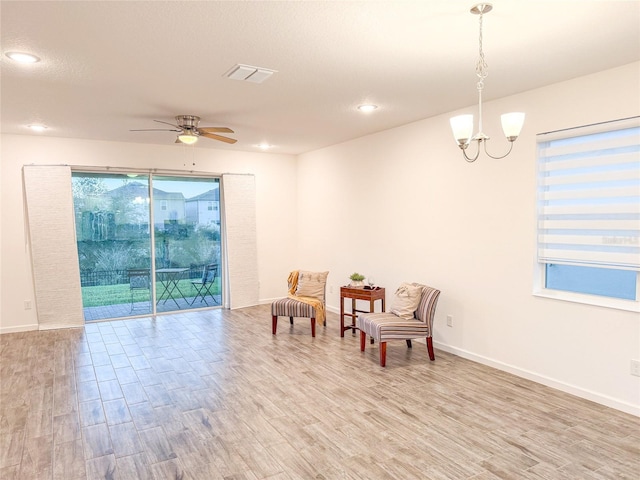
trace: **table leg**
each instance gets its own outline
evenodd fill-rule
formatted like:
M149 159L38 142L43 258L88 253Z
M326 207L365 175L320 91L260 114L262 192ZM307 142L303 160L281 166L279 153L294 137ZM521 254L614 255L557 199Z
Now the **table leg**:
M356 310L356 299L352 299L352 307L351 311L352 315L351 318L352 323L351 324L352 330L352 334L355 335L356 331L355 325L356 321L356 319L355 315L357 315Z
M163 290L160 292L159 290L161 289L157 288L156 294L157 304L160 304L161 301L163 296L166 292L166 286L163 281L159 279L156 284L157 287L162 286Z
M168 299L169 299L173 300L176 305L177 308L180 309L180 307L177 301L173 295L174 290L178 287L177 285L177 281L174 279L168 281L167 289L168 295L167 299L166 298L165 300L165 304Z
M181 274L174 283L175 283L175 291L176 289L182 299L185 299L185 295L181 291L179 288L179 287L178 283L182 276ZM179 305L178 308L180 308ZM174 299L175 301L175 296ZM206 299L205 302L206 304ZM177 302L176 303L177 305Z
M344 338L344 298L342 295L340 298L340 336Z

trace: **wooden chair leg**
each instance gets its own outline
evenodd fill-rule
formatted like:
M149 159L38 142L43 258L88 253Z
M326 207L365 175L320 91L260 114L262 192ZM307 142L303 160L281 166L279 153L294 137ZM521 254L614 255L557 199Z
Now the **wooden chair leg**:
M381 342L379 343L380 355L380 366L385 368L386 364L386 350L387 342Z
M360 331L360 348L361 352L363 352L365 351L366 339L366 334L364 331Z
M412 344L411 339L407 339L406 342L408 348L412 348Z
M427 347L429 355L430 360L433 361L435 360L434 350L433 348L432 337L428 337L426 338L427 342Z
M272 315L272 334L275 335L276 335L277 325L277 319L278 317L274 315L273 317Z
M316 335L316 320L315 318L311 318L311 325L312 337L315 337Z

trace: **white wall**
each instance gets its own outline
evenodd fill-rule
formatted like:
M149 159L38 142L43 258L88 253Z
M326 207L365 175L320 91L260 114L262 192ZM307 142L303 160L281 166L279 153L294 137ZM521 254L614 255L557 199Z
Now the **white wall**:
M632 116L640 114L640 63L630 65L509 97L485 104L485 132L494 138L488 143L495 156L507 148L499 123L499 114L511 111L525 111L528 118L511 155L499 161L482 155L476 163L466 164L451 135L447 114L319 150L299 157L298 183L299 247L301 265L330 271L328 306L336 312L339 308L339 286L348 283L348 275L354 271L373 276L377 283L387 287L387 302L400 281L419 281L442 290L436 315L434 339L435 346L640 416L640 378L630 375L630 359L640 359L640 319L637 314L532 296L533 262L535 254L536 133ZM446 314L453 314L454 328L446 327ZM475 107L470 107L461 113L476 113ZM384 115L384 105L374 114Z
M256 178L258 251L260 299L269 299L282 296L285 291L288 272L296 266L297 251L295 230L288 221L283 221L283 212L291 211L292 219L296 216L292 207L296 200L296 161L295 156L260 153L237 152L196 148L189 149L174 144L163 146L40 137L29 135L1 135L0 193L0 230L2 234L0 245L0 333L33 329L38 328L35 310L24 310L24 301L34 301L30 261L25 242L25 231L21 169L24 164L67 164L74 165L191 170L215 173L254 173Z

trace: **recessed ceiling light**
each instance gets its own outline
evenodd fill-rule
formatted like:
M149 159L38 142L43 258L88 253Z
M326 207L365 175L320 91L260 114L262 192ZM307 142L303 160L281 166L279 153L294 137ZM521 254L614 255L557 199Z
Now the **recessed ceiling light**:
M255 145L259 148L263 150L266 150L273 147L274 146L266 143L262 143L257 145Z
M36 132L42 132L46 130L48 128L44 125L38 124L31 124L27 127Z
M369 104L365 104L363 105L359 105L357 108L360 112L367 113L371 112L377 109L379 107L376 105Z
M40 61L40 58L34 55L22 52L9 52L5 54L9 58L20 63L35 63Z

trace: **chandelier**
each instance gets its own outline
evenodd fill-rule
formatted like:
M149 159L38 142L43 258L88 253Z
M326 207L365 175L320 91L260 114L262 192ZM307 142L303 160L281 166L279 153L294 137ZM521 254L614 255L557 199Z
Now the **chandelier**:
M476 74L479 79L477 83L478 97L478 133L473 135L474 120L471 114L457 116L450 119L451 126L455 140L462 151L467 162L474 162L478 157L482 146L489 157L496 159L504 158L511 152L513 145L523 126L525 114L520 112L508 113L501 116L502 127L509 144L509 150L503 156L493 156L487 150L487 142L490 138L483 132L482 109L482 93L484 86L484 81L488 75L487 71L488 67L484 57L483 46L483 15L493 9L492 5L488 3L481 3L472 7L470 11L472 14L479 15L479 56L476 66ZM467 149L472 140L477 142L475 156L471 157L467 156Z

